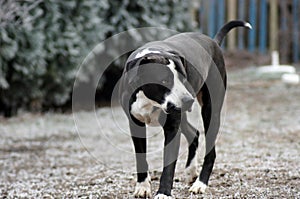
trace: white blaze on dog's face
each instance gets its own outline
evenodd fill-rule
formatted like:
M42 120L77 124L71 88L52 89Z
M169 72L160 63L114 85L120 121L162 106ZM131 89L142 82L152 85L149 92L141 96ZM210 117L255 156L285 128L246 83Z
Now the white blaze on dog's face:
M140 52L136 54L135 58L139 58L151 53L156 54L160 54L161 52L157 50L151 50L147 48L145 49Z
M162 109L167 113L173 108L178 109L182 109L183 111L190 110L194 100L192 95L188 90L180 79L180 75L176 68L175 64L173 60L169 59L169 63L170 62L167 66L171 71L173 74L173 86L170 91L165 96L165 100L163 104L162 105Z

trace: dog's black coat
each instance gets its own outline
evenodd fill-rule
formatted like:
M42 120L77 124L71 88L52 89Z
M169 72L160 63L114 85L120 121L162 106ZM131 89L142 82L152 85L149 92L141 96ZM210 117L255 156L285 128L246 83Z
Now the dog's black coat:
M142 90L149 99L153 100L159 104L163 104L164 96L171 91L172 85L159 85L162 79L169 78L174 78L164 67L169 64L169 59L175 62L176 70L180 75L180 80L191 94L197 98L202 107L201 112L206 138L206 154L201 172L198 179L203 183L207 185L214 163L216 157L215 148L215 141L220 125L220 115L226 88L226 72L221 48L220 44L227 33L233 28L239 26L249 27L245 22L239 21L232 21L225 25L213 39L199 33L181 33L162 41L155 41L146 44L132 53L126 63L120 86L120 98L121 104L129 120L129 125L136 154L137 178L137 182L142 182L147 178L148 164L146 160L146 125L131 114L131 106L136 100L137 93ZM164 151L164 166L160 181L160 186L157 194L163 194L170 197L172 187L175 167L178 154L180 137L179 128L187 139L189 144L189 152L186 166L188 167L195 156L198 145L199 132L187 121L185 110L170 105L166 112L161 112L159 119L164 131L166 147ZM148 48L150 53L139 56L139 53Z

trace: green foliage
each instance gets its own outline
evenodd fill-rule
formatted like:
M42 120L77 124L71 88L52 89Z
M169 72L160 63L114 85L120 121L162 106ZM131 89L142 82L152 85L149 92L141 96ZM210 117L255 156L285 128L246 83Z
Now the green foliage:
M5 15L0 17L0 106L6 109L1 108L0 112L20 108L41 110L41 107L61 106L69 100L78 66L94 46L108 37L119 32L133 28L149 26L161 26L180 31L191 30L188 1L180 0L154 0L150 1L136 0L103 0L99 1L95 0L42 0L12 1L4 0L0 5L0 13ZM108 56L115 56L117 52L107 50ZM115 41L116 46L127 45L121 41ZM15 10L4 10L6 8Z

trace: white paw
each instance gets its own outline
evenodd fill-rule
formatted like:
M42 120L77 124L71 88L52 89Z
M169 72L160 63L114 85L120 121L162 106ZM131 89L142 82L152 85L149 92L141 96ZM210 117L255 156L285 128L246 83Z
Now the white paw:
M201 193L205 193L207 186L207 185L197 179L193 184L189 190L191 192L195 194Z
M195 156L193 160L192 160L190 164L185 170L185 181L189 184L193 183L198 176L199 174L197 170L198 168L197 156Z
M163 194L159 194L155 196L154 199L173 199L171 198L173 197L169 196Z
M151 193L151 182L149 174L148 175L144 182L138 182L136 185L134 193L134 197L150 198L152 196Z

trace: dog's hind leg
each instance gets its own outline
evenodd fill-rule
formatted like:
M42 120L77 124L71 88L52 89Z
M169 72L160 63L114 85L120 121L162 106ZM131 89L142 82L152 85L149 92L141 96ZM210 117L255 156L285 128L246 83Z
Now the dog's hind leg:
M184 135L186 138L189 146L188 151L188 156L186 164L185 174L187 183L193 183L194 181L198 176L198 170L197 151L199 143L199 131L191 125L187 119L187 116L185 112L182 116L181 126L181 130Z
M202 169L198 179L194 183L190 189L191 192L196 193L204 193L207 187L208 183L214 164L216 156L215 147L215 141L217 137L219 131L220 123L221 110L224 98L225 93L225 89L224 85L219 84L220 86L219 88L214 85L214 88L210 89L205 85L203 86L202 91L203 92L202 99L203 107L202 105L201 113L203 120L204 128L205 132L206 152Z
M130 126L131 136L134 146L136 159L137 179L137 183L135 189L134 196L137 197L147 198L151 197L151 179L148 172L148 164L146 158L146 129L145 124L138 122L130 121Z

